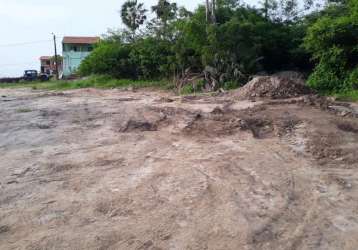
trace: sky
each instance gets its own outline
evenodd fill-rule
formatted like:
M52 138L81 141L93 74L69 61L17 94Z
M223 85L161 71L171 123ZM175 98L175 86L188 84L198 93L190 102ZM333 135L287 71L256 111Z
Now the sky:
M125 0L63 0L59 1L39 0L0 0L0 77L11 77L22 76L24 69L34 69L39 70L40 66L39 57L41 56L54 55L54 47L51 33L55 33L57 37L58 54L62 53L61 42L63 36L99 36L105 33L108 28L125 28L121 22L119 11L122 5ZM177 0L178 5L184 6L190 10L194 10L198 5L204 2L204 0ZM148 9L158 1L155 0L142 0Z

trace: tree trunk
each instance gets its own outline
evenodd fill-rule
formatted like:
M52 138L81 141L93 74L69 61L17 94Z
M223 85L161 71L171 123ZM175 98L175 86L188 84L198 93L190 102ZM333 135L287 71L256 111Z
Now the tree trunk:
M268 19L268 0L265 0L264 6L265 18Z
M216 23L216 13L215 15L216 7L216 0L212 0L211 5L211 18L213 23Z
M207 24L209 21L209 17L210 7L209 0L206 0L206 20Z

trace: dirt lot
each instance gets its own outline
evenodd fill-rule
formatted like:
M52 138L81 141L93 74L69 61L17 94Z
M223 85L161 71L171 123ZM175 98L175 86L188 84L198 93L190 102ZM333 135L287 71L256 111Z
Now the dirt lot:
M278 250L283 249L358 249L358 119L338 116L309 105L268 101L235 101L227 95L212 97L178 97L165 92L106 90L89 89L61 92L0 89L0 249L179 249L241 249L245 250L268 249Z

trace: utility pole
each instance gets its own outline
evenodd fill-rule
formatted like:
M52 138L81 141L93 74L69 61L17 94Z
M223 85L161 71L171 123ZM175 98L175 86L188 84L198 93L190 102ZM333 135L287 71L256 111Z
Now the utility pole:
M56 35L53 33L52 32L53 36L54 43L55 59L56 75L56 80L59 80L59 76L58 63L57 48L56 39Z

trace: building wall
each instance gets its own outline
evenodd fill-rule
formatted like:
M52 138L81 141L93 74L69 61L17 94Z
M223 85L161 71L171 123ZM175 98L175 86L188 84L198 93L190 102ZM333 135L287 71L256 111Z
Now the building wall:
M80 44L82 45L70 44L63 44L63 76L69 76L75 73L82 61L91 53L93 46L94 45L86 45Z
M51 68L51 60L49 59L42 59L41 62L41 68L40 72L42 73L46 73L51 74L52 69Z
M49 74L51 75L56 74L56 66L54 57L50 58L52 59L41 59L40 62L41 60L40 72L43 73ZM62 61L60 57L58 60L58 69L61 74L62 71Z

